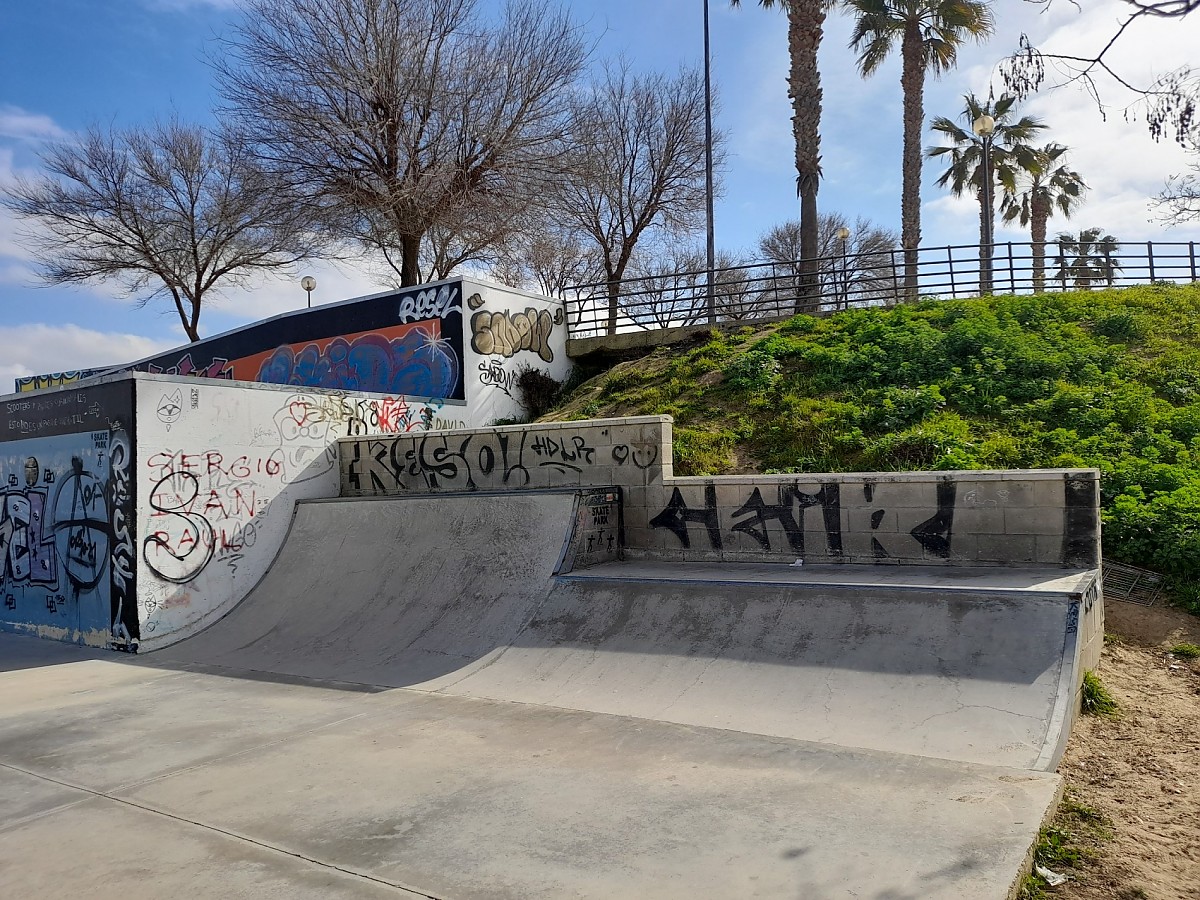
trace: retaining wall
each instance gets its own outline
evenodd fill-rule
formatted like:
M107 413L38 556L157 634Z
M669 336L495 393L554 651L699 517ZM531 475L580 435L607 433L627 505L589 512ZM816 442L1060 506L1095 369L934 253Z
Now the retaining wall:
M573 486L619 486L623 493L626 553L668 559L832 563L1096 567L1100 560L1099 472L1086 469L673 477L670 417L638 417L393 436L368 436L340 441L341 490L344 497L416 492L532 489Z

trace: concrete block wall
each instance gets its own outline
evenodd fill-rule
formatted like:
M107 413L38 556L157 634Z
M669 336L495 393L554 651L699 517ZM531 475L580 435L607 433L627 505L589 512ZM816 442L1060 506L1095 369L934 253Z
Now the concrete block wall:
M625 544L627 554L667 559L782 562L953 565L1042 565L1090 568L1098 565L1100 536L1098 471L1075 469L967 472L851 473L776 476L672 477L670 417L637 417L348 439L338 442L343 496L366 496L407 492L534 489L613 485L622 488Z

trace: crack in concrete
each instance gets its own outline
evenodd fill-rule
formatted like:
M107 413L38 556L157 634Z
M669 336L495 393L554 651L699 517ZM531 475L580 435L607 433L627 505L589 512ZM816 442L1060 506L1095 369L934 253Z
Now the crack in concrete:
M103 799L214 833L281 855L296 859L358 879L395 890L404 896L421 900L448 900L448 898L332 863L242 834L127 798L118 796L110 792L97 790L20 767L10 763L0 762L0 766L39 780L90 795L84 799L59 808L65 809L80 805L93 798ZM47 816L56 810L44 812Z

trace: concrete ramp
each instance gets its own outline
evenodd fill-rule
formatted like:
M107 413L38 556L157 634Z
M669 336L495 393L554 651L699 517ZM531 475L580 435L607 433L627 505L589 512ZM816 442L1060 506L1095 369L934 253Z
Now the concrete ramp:
M231 669L384 687L414 686L454 674L514 640L545 601L572 527L575 494L564 492L480 497L420 497L397 499L298 502L290 531L268 573L236 608L197 636L150 655L150 659L226 667Z
M1064 576L1063 570L971 573L903 567L813 567L614 563L556 575L575 522L575 496L568 492L306 502L298 505L290 536L267 576L230 615L190 640L152 655L152 659L243 673L303 678L518 702L969 762L1052 770L1069 729L1076 680L1078 595L1090 574Z

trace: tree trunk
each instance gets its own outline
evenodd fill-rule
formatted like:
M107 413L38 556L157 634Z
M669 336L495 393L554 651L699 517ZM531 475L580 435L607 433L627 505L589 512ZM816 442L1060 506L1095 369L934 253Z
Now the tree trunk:
M401 280L401 288L421 284L421 275L419 265L419 252L421 240L421 235L415 235L401 234L400 239L402 256L400 276Z
M1032 250L1033 274L1033 285L1035 293L1042 293L1045 289L1045 242L1047 226L1050 211L1049 204L1044 198L1039 198L1036 194L1031 198L1030 209L1030 219Z
M920 218L922 161L921 140L923 124L923 86L922 45L919 25L914 21L906 24L902 45L902 67L901 84L903 96L903 126L901 240L905 255L904 293L906 302L915 302L918 295L918 249L921 237Z
M821 172L820 163L820 125L822 98L817 58L825 16L823 0L791 0L785 5L789 22L788 36L790 57L789 96L792 101L798 195L800 200L801 244L801 277L795 308L797 312L819 305L819 239L817 215L817 197Z
M612 335L616 333L617 322L619 307L620 285L620 276L610 273L606 280L608 300L608 334Z

